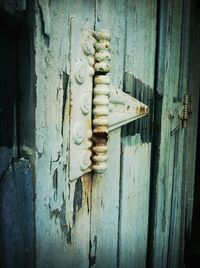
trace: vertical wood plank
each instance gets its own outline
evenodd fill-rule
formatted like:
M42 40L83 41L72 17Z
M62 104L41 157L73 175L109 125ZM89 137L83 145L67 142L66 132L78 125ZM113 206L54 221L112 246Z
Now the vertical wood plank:
M154 163L152 188L153 192L152 196L153 200L151 214L153 215L151 224L151 241L149 249L150 253L150 263L152 267L182 267L183 257L185 210L185 189L186 185L185 180L185 131L180 125L181 121L177 119L179 111L181 111L183 96L188 92L188 63L189 19L190 9L188 1L161 1L160 10L160 31L158 61L158 77L156 93L156 97L155 130L160 128L160 133L155 133L154 138L154 155L153 159Z
M149 193L149 181L150 159L151 144L141 144L141 139L138 145L136 140L140 138L138 134L133 137L129 136L128 138L124 139L122 147L123 158L122 162L123 166L122 171L122 185L120 217L121 221L120 237L120 249L119 253L120 263L120 267L145 267L146 265L147 246L148 224Z
M106 173L102 175L96 175L93 177L92 196L91 230L91 242L90 265L96 267L117 267L118 228L119 200L120 161L120 129L113 131L109 134L108 155L108 169ZM122 87L123 83L124 41L125 43L125 1L115 1L111 0L107 1L102 1L96 0L96 30L107 29L111 32L111 71L110 73L111 83L117 87Z
M187 129L183 129L176 133L175 138L175 147L173 169L174 169L172 207L170 229L168 261L168 267L183 267L184 265L185 232L186 212L186 185L186 155ZM181 32L180 62L179 81L178 95L179 95L183 98L184 94L190 93L188 88L189 74L189 60L190 24L190 2L186 1L182 1L182 16L180 15L182 20L180 32ZM177 158L177 165L175 162ZM177 149L176 147L177 142Z
M120 217L119 244L119 267L146 267L146 261L147 249L148 227L149 205L150 171L151 140L150 136L151 132L151 120L143 119L132 123L132 128L129 128L129 131L123 135L122 144L122 163L121 194ZM133 96L145 102L150 98L152 98L154 83L155 50L156 46L156 11L157 1L133 1L129 0L127 6L127 33L125 59L125 72L132 76L135 82ZM150 134L147 129L142 129L143 125L150 130ZM127 89L132 85L127 83ZM154 112L151 109L150 113Z
M173 170L174 154L175 138L176 134L170 138L171 124L168 115L172 110L173 96L176 96L178 91L179 69L180 58L181 18L180 9L181 11L181 5L180 1L176 4L172 1L168 1L167 6L162 5L165 1L161 1L161 8L167 15L161 18L161 23L166 24L165 33L165 43L161 44L163 45L162 49L165 56L163 64L163 69L164 73L159 73L159 78L163 75L163 84L161 88L158 87L158 92L163 96L162 105L163 106L161 110L156 112L161 114L161 137L159 157L157 178L155 178L156 182L157 194L156 192L157 197L155 202L156 210L154 215L155 219L154 226L155 230L150 230L154 235L154 242L155 249L153 246L154 253L152 254L153 260L153 267L166 267L167 265L168 247L170 230L171 208L173 184ZM161 61L164 58L160 58Z
M36 253L37 267L87 267L88 263L90 226L90 194L91 190L90 177L84 177L74 182L70 183L67 176L68 140L68 112L69 108L67 99L70 80L70 64L69 60L70 46L70 28L69 23L70 17L74 16L81 20L85 26L92 28L94 24L94 6L93 1L72 1L62 0L60 1L37 1L35 8L35 34L34 38L35 60L36 98L36 106L35 110L36 118L35 122L36 126L36 136L35 140L36 144L35 175L35 190L36 194L35 209L36 233Z
M1 251L0 255L1 267L27 267L34 268L34 207L33 196L32 173L30 162L24 159L20 160L14 160L11 165L10 161L6 161L8 165L2 175L0 183L0 206L1 210L0 229L0 247ZM8 159L6 155L10 153L9 149L1 148L0 156L0 162L4 154L4 160Z

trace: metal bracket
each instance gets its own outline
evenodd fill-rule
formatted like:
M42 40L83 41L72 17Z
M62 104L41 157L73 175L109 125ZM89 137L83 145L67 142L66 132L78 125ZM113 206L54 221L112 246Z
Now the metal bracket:
M91 153L92 141L92 100L94 67L93 69L94 61L94 52L95 54L94 44L96 41L91 32L85 29L80 21L73 17L70 22L71 30L71 41L70 62L70 66L69 101L70 99L69 108L69 163L68 167L69 177L71 181L78 178L91 171L91 159L92 151Z
M188 127L188 123L192 113L192 106L191 99L191 95L187 94L186 93L183 97L183 101L182 102L180 101L174 105L172 113L169 113L169 118L172 122L172 129L170 134L171 136L176 133L176 132L182 128L184 128L183 129Z
M180 113L179 117L182 121L182 128L187 128L188 124L188 120L189 120L192 113L191 99L191 95L187 94L185 94L183 98L183 106L181 114Z
M71 21L71 62L70 85L70 102L69 161L69 177L71 181L76 179L93 170L94 172L101 173L105 172L107 168L107 153L108 149L107 145L109 132L123 125L135 120L148 114L148 107L134 98L125 93L121 90L110 85L110 80L107 74L110 70L110 35L108 31L102 30L98 32L85 30L77 19L73 18Z
M127 94L116 88L114 88L110 87L109 111L109 131L113 130L126 124L133 121L138 119L148 114L149 110L148 106L147 106L141 102Z

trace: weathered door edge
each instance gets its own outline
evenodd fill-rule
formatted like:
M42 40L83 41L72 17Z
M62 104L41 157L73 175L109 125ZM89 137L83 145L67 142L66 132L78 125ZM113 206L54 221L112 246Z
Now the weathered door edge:
M189 76L189 80L188 87L189 91L192 96L192 115L191 120L189 126L187 130L186 147L186 221L185 225L186 247L185 249L188 250L190 243L191 236L192 220L194 196L195 171L196 156L197 146L197 132L198 128L197 127L199 119L198 117L199 111L200 82L199 76L200 64L199 44L200 42L200 29L199 8L198 1L192 1L191 8L191 26L190 30L191 34L190 43L190 53Z
M91 222L90 259L90 266L97 267L116 267L117 263L118 230L119 200L119 188L120 166L120 129L116 129L110 134L108 146L108 167L109 167L105 173L101 175L93 175L92 188ZM111 70L109 74L111 82L118 87L122 87L123 81L123 59L125 29L124 12L124 1L100 1L96 0L96 11L95 30L106 29L111 32ZM112 202L111 199L111 190L112 192Z
M92 0L84 1L72 1L63 0L59 1L35 1L34 12L35 25L34 40L34 50L36 86L36 98L35 119L36 125L35 132L36 136L35 141L35 188L36 194L35 205L36 209L35 213L36 231L36 267L86 267L90 264L88 259L89 247L90 223L90 201L91 183L90 176L83 177L74 182L70 182L67 173L68 143L69 100L68 95L70 80L70 64L69 60L70 50L69 40L70 36L69 21L72 16L76 17L82 21L86 27L92 28L94 23L94 4Z
M160 201L157 199L157 195L158 187L156 179L156 176L158 172L158 167L160 159L160 138L161 130L160 125L161 119L162 113L161 115L163 101L162 92L158 91L163 87L163 76L159 76L163 73L164 75L165 65L165 33L168 29L167 28L166 20L167 8L169 1L159 1L158 6L159 13L158 20L157 55L157 59L155 87L155 118L153 142L151 177L151 187L150 210L149 242L148 249L148 259L147 266L152 267L155 263L156 255L154 244L156 243L154 239L159 239L159 237L155 238L156 226L156 213L157 215L156 207L156 203ZM189 82L188 93L194 95L192 98L194 103L194 114L192 119L190 121L189 126L185 135L185 141L184 143L187 148L186 155L183 159L183 161L186 161L186 166L185 170L186 178L183 178L184 188L183 186L183 191L187 191L183 195L183 203L187 202L187 206L189 211L189 216L187 215L188 211L183 212L183 217L182 221L183 227L186 218L186 227L190 225L191 221L192 206L193 190L194 171L195 159L195 149L190 146L192 141L196 140L197 122L197 113L195 113L198 109L199 83L197 78L199 69L198 60L196 59L197 68L191 65L193 65L190 60L190 64L187 63L186 69L190 67L190 74L187 72L187 78L189 75ZM188 36L190 33L189 29L190 29L194 36L194 31L193 29L198 27L193 25L187 30L189 31ZM196 78L196 83L192 84L192 80L191 76ZM194 58L193 46L190 45L190 55L192 50ZM187 185L190 184L190 189L188 194ZM188 38L186 42L189 47L189 40L193 40ZM182 233L182 239L184 239L185 233ZM188 16L190 16L190 13L187 8ZM191 163L191 156L192 154L193 163ZM162 257L165 259L168 257L164 256ZM184 19L189 20L187 18L183 17ZM186 58L188 53L186 51ZM182 246L184 247L184 240ZM194 131L190 131L191 128ZM163 267L161 263L159 264Z
M120 190L120 201L119 205L120 209L119 222L118 263L120 267L145 267L146 263L148 232L149 202L150 172L151 139L152 125L153 103L154 72L155 64L156 37L157 11L157 1L131 1L127 1L126 28L125 66L124 71L124 91L139 99L150 107L150 114L145 118L134 122L122 128L121 143L121 167Z

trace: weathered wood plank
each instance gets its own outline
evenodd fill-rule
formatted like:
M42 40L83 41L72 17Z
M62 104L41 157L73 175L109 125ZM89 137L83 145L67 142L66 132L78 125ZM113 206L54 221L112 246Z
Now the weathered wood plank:
M161 141L159 151L160 149L159 156L160 155L157 174L156 183L157 197L155 202L156 210L154 215L155 219L154 226L155 230L151 230L152 234L154 234L154 247L152 247L154 251L152 255L153 261L153 267L166 267L167 265L168 247L170 230L171 210L173 183L173 168L174 156L175 134L170 139L171 123L167 115L172 111L173 96L176 96L178 89L180 55L181 21L181 17L179 12L181 9L181 2L177 3L178 7L172 2L168 2L167 9L165 9L168 14L162 18L168 21L161 21L162 24L167 23L166 28L166 43L163 44L163 49L166 49L165 53L165 57L163 65L165 66L164 73L159 74L160 76L164 75L163 88L159 88L158 91L163 97L162 106L163 104L162 110L157 112L162 114L161 123ZM164 9L164 5L161 4L161 8Z
M36 251L37 267L87 267L89 262L88 258L89 250L90 220L90 177L85 177L74 182L70 183L67 176L68 141L68 122L69 118L68 113L69 107L66 98L68 94L70 78L70 64L69 60L70 48L70 27L69 23L70 17L74 16L81 20L87 27L92 28L94 24L94 5L93 1L71 1L63 0L61 1L39 1L35 8L35 21L36 25L34 42L35 56L36 96L36 146L35 173L36 209L35 213L36 225Z
M151 120L143 119L132 123L132 127L127 127L128 133L123 133L122 146L122 163L121 186L120 224L119 239L119 263L120 267L145 267L146 263L148 228L149 204L150 173L151 137ZM154 83L154 70L155 60L156 38L156 21L157 17L156 12L157 1L128 1L127 7L126 38L125 65L125 72L134 77L134 83L132 93L133 96L150 105L149 99L152 99ZM127 89L132 85L124 80ZM152 115L153 110L149 111Z
M175 162L173 163L174 169L174 180L173 191L172 208L170 230L169 252L168 255L168 267L183 267L184 263L185 236L186 209L186 175L186 147L186 138L187 130L183 130L176 133L178 135L179 133L179 140L175 135L175 147L177 141L177 150L175 153L174 162L177 158L177 166ZM181 41L180 56L179 87L178 94L183 98L184 94L189 93L188 87L189 71L189 59L190 25L190 2L186 1L182 1L182 6Z
M159 133L155 133L154 138L154 155L153 159L154 163L152 189L153 193L152 198L155 198L152 203L152 209L151 214L153 215L151 224L151 241L149 249L150 253L150 263L152 267L182 267L183 255L183 246L185 214L185 178L184 174L185 148L185 130L180 127L175 131L176 127L181 123L177 118L182 106L183 95L187 93L188 67L188 15L187 17L189 7L187 6L186 1L161 1L160 12L160 32L158 60L158 76L156 96L156 104L157 108L155 116L156 129L161 129Z
M120 249L119 253L120 263L120 267L145 267L146 263L147 246L148 224L149 193L149 182L150 158L151 144L143 143L136 144L138 139L141 139L137 133L134 137L129 136L128 138L124 139L122 147L123 148L122 169L122 177L124 181L122 185L120 216L121 221L120 240Z
M7 147L0 147L0 180L6 172L9 167L10 163L11 165L12 157L13 155L12 150Z
M19 267L34 267L34 198L32 170L29 161L24 159L17 160L12 163L2 177L0 183L0 210L1 214L0 221L0 250L1 248L0 259L1 267L6 267L10 268Z
M108 151L108 169L106 173L102 175L93 176L92 195L91 231L91 242L90 265L94 265L94 267L117 267L118 228L119 202L119 190L120 168L120 128L110 133L109 138ZM111 0L109 1L96 1L96 30L103 29L108 29L111 33L111 71L109 75L111 79L111 83L116 86L121 87L123 86L123 72L125 32L125 1L115 1Z

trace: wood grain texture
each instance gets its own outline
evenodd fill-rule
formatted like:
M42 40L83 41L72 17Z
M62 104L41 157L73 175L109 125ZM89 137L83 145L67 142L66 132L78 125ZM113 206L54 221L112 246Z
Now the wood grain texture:
M123 156L122 159L122 186L120 214L120 246L119 253L120 267L146 267L147 242L148 232L148 219L149 197L149 180L150 160L151 144L144 143L144 144L138 143L137 139L141 139L138 134L133 137L130 136L123 140L122 149Z
M92 194L91 232L91 242L90 265L96 267L117 267L118 228L119 204L119 191L120 169L120 129L117 130L113 131L109 134L108 155L108 169L106 173L102 175L97 175L93 176ZM111 83L117 87L123 86L123 72L125 32L125 1L96 1L96 22L95 24L96 30L103 29L108 29L111 33L111 70L109 74L111 79Z
M145 138L142 144L142 129L143 123L139 120L132 123L136 133L134 136L134 132L129 131L129 136L122 138L122 160L121 164L122 168L121 181L120 219L119 242L119 263L120 267L146 267L146 260L148 232L149 202L150 179L151 143L148 137L148 144ZM140 99L145 102L153 96L154 78L155 53L156 45L156 11L157 1L152 1L128 1L127 5L126 30L125 71L135 77L136 83L132 95ZM144 123L151 133L151 121ZM131 85L126 82L128 89ZM149 111L152 115L153 110Z
M152 187L154 194L153 209L151 213L153 216L153 229L150 230L152 237L152 243L149 248L151 257L151 267L182 267L183 255L185 211L185 152L185 130L180 127L176 131L172 131L182 123L177 118L178 114L181 110L183 96L187 93L188 73L188 21L189 7L186 1L161 1L160 12L160 28L158 72L157 95L156 101L157 109L155 115L156 129L160 129L160 134L155 134L154 139L154 158L153 183ZM174 118L170 118L170 114L174 114Z
M1 267L6 267L10 268L15 267L28 267L33 268L35 260L34 259L34 198L32 170L29 160L21 159L12 162L5 172L0 182L0 211L1 215L0 220L0 259Z
M36 118L36 136L35 183L36 198L35 205L36 237L36 267L87 267L89 262L88 258L89 250L90 214L90 177L88 176L71 183L69 181L67 175L68 141L68 121L69 99L67 100L70 78L70 64L69 60L70 46L70 32L69 23L70 17L74 16L81 20L88 28L93 27L94 21L94 8L93 1L63 1L41 1L35 5L35 30L34 39L35 61L36 89L36 106L35 110Z
M133 74L136 78L141 80L143 83L148 85L153 89L154 77L154 67L155 55L156 21L156 0L146 1L133 0L135 1L127 0L126 32L126 40L125 71Z

